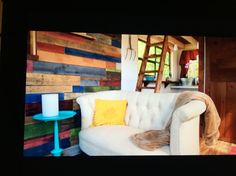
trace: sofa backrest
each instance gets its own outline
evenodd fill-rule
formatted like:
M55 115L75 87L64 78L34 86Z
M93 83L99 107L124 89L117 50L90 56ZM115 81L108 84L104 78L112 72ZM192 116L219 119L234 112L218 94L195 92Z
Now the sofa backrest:
M82 128L88 128L92 122L94 113L95 105L95 98L114 100L121 100L126 99L128 102L125 119L126 125L136 128L147 130L152 129L163 129L166 125L168 121L172 114L177 96L180 93L161 93L143 92L139 92L123 91L116 90L112 91L103 91L80 96L76 100L78 104L80 104L81 109L82 121Z

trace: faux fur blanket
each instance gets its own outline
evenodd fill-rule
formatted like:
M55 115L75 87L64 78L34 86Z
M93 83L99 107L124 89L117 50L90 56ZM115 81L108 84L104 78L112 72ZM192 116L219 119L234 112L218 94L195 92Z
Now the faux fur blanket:
M218 129L220 124L221 120L218 113L214 103L210 97L204 93L191 91L185 91L181 93L180 94L177 98L173 112L178 108L183 105L193 100L198 100L203 101L206 105L206 110L204 113L204 126L203 139L205 140L205 144L208 145L212 145L216 144L220 134ZM168 145L170 141L170 129L171 121L171 117L169 121L167 124L166 128L163 130L152 130L146 131L142 133L138 133L131 136L131 141L138 146L143 149L148 150L154 150L164 145Z

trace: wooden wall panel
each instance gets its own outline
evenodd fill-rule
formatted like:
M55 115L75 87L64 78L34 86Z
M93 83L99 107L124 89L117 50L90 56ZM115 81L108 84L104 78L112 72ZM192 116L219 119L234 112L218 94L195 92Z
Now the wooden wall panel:
M121 53L120 48L103 44L97 42L82 38L83 37L76 36L76 40L74 37L72 40L72 35L68 34L59 33L53 32L43 32L39 31L41 32L37 32L37 38L39 42L53 44L65 47L78 49L99 54L104 54L110 56L121 58Z
M45 122L34 120L32 116L41 112L41 95L45 93L50 93L54 92L59 94L59 110L73 110L77 113L74 117L66 120L59 121L60 141L60 147L65 148L79 143L78 134L81 124L81 113L79 104L76 102L76 98L87 93L105 90L120 90L121 73L120 68L121 56L120 37L114 38L113 36L102 34L94 34L92 39L84 38L80 36L68 33L57 32L37 31L37 56L28 54L27 59L26 89L25 102L25 116L24 139L24 156L51 156L50 151L54 148L53 133L53 122Z
M227 142L231 142L236 143L236 99L236 38L232 38L228 37L229 38L211 37L207 37L206 40L206 93L209 94L215 103L218 111L221 118L220 133L220 139Z

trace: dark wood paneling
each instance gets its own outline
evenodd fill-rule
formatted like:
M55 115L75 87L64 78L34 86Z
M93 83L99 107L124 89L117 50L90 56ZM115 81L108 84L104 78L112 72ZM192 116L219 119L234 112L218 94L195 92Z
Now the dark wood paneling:
M231 142L236 143L236 38L207 37L206 40L206 93L209 94L215 103L218 111L221 118L220 133L220 139L227 142Z

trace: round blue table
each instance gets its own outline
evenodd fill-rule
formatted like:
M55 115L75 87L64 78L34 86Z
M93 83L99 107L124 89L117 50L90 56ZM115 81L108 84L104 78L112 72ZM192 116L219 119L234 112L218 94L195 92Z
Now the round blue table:
M37 114L33 116L33 119L47 122L48 121L54 121L54 149L50 152L54 155L52 156L61 156L62 151L64 150L60 148L59 144L59 140L58 125L58 120L62 120L67 119L72 117L77 113L73 111L59 111L59 112L58 116L46 117L42 115L42 112L41 114Z

